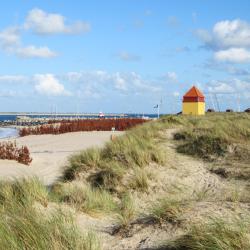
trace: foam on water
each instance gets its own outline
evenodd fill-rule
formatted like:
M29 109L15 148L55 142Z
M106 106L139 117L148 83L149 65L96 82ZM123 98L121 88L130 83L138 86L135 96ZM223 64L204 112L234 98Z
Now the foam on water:
M18 137L16 136L18 136L18 130L14 128L8 128L4 127L6 128L0 128L0 138Z

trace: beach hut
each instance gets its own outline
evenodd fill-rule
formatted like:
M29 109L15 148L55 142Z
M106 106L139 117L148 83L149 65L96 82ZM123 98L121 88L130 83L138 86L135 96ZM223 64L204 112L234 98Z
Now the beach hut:
M205 113L205 98L201 91L197 88L194 85L183 97L183 103L182 114L189 115L204 115Z

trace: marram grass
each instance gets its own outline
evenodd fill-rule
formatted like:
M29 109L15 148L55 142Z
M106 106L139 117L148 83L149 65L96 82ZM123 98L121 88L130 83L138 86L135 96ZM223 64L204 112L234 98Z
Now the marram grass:
M99 243L96 237L92 234L84 234L80 232L75 224L74 219L70 213L66 213L58 209L48 212L45 208L47 205L48 193L45 187L36 179L32 179L28 180L21 180L13 182L0 182L0 249L15 250L37 249L45 250L49 249L53 250L64 249L71 249L94 250L100 249ZM39 203L44 207L44 211L40 211L35 204Z
M235 217L232 221L226 221L220 218L212 218L209 222L201 224L196 224L192 226L187 234L181 237L174 242L170 243L171 249L182 250L180 249L195 250L246 250L250 249L249 225L249 221L243 220Z

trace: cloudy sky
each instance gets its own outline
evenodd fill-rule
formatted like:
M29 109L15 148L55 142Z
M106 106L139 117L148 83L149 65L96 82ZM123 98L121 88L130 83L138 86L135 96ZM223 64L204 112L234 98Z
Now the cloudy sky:
M231 108L236 109L250 107L250 0L233 1L223 0L219 1L197 0L184 1L148 0L64 1L42 0L38 1L24 0L10 0L1 3L0 38L0 111L28 111L37 112L54 110L56 105L58 112L140 112L151 113L156 111L152 108L162 100L162 113L180 112L182 95L193 85L198 86L206 95L207 107L216 107L215 95L217 96L220 109Z

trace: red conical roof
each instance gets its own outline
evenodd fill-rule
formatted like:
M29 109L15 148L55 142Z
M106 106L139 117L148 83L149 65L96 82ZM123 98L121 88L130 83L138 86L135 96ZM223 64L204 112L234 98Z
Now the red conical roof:
M182 97L199 97L204 98L204 96L200 90L194 86Z

